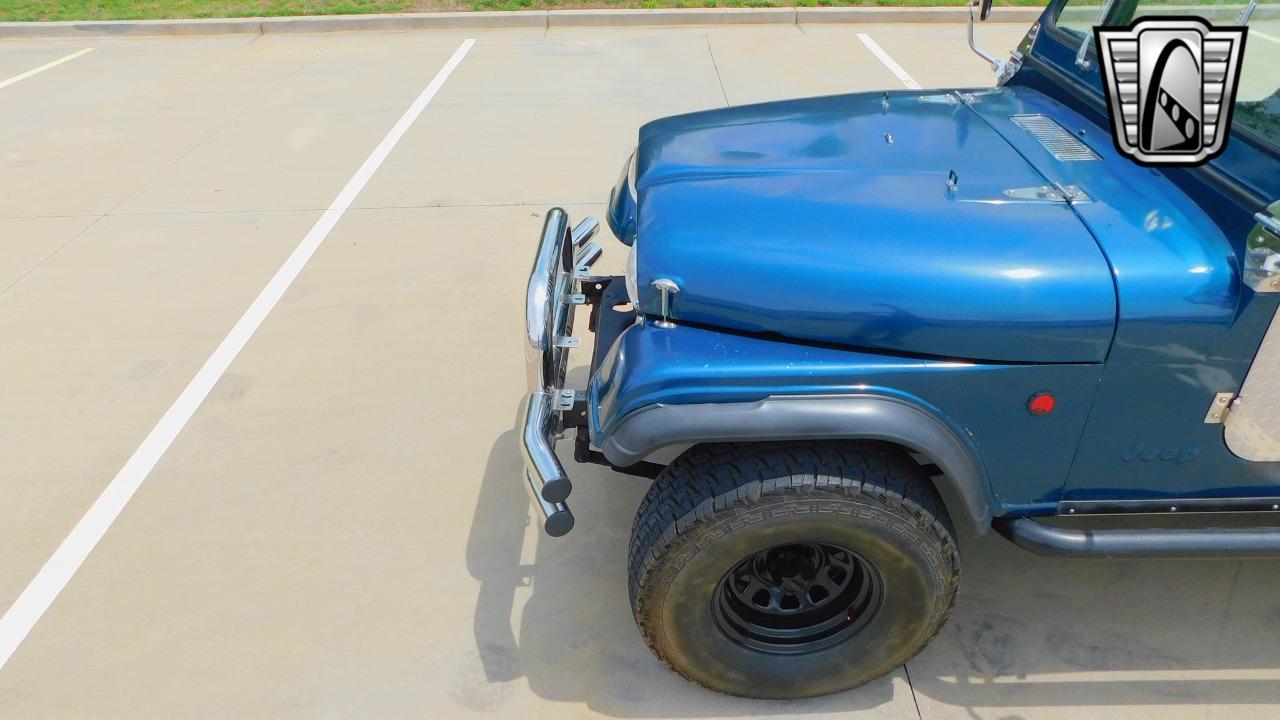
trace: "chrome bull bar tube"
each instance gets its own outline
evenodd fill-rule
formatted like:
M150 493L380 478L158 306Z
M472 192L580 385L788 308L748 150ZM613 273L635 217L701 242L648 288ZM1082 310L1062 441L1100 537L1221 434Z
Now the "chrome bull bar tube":
M554 537L562 536L572 529L575 520L565 501L552 502L545 499L544 494L548 484L548 478L569 483L564 471L554 452L554 443L549 432L553 414L549 397L542 393L531 393L526 404L522 442L525 459L525 479L533 504L543 516L543 531Z
M585 220L571 233L568 215L559 207L548 212L528 283L526 302L526 363L529 394L522 415L524 422L521 438L527 484L534 504L544 518L543 528L549 535L560 536L572 529L574 518L565 501L573 487L555 452L555 442L561 433L560 415L569 350L579 342L571 336L574 307L583 301L577 291L578 276L583 275L600 254L600 247L589 241L598 226L593 220Z

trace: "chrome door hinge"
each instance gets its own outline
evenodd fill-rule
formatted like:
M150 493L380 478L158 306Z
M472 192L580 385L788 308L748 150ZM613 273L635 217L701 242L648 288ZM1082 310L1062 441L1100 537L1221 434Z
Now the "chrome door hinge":
M1224 392L1216 394L1206 415L1204 421L1207 424L1223 424L1234 406L1238 396L1233 392Z

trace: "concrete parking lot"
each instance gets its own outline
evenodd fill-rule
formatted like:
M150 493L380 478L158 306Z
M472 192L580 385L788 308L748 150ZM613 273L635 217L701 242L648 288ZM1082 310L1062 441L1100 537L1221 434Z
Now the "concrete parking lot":
M525 381L520 343L524 283L545 208L561 204L575 216L599 213L641 123L661 115L772 99L863 90L991 85L991 71L965 47L963 25L862 25L452 31L136 39L16 40L0 43L0 82L90 46L93 51L0 89L0 600L12 606L373 151L466 38L476 40L194 413L109 529L0 670L0 718L637 717L1109 718L1276 717L1280 714L1280 563L1259 561L1063 562L1030 555L994 538L965 538L961 603L940 638L905 668L860 690L810 701L779 703L721 697L683 681L651 656L632 624L625 589L626 538L645 483L598 468L579 469L572 500L578 527L563 539L544 538L531 520L513 428ZM979 29L983 45L1013 48L1025 27L994 23ZM619 271L625 255L608 242L603 268Z

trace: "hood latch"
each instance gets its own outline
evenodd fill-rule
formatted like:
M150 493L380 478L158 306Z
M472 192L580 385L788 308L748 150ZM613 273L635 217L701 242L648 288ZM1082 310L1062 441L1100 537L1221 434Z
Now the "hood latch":
M1007 189L1002 192L1007 199L1022 201L1056 202L1072 204L1090 202L1090 198L1082 189L1075 185L1069 185L1061 186L1053 184Z

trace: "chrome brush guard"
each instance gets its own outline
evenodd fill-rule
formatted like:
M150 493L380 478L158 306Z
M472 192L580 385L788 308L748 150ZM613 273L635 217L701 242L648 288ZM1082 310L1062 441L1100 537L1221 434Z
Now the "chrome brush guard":
M524 456L526 482L535 506L542 514L544 530L551 536L561 536L573 528L574 518L565 501L571 490L571 483L555 452L555 443L564 430L560 413L573 407L576 393L564 387L570 349L581 344L572 334L575 307L585 302L579 286L603 250L591 240L599 226L595 220L587 218L571 231L567 213L558 207L548 211L528 284L526 303L526 358L528 394L524 407L521 443Z

